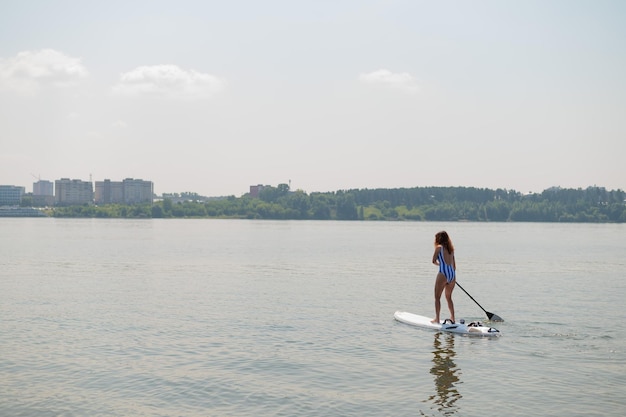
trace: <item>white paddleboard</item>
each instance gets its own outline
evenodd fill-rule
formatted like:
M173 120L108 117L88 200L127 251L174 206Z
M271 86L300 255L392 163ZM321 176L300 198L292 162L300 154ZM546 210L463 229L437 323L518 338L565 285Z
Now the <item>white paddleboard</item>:
M480 336L500 336L499 330L488 326L486 326L479 322L463 323L459 322L455 323L451 323L447 321L444 323L431 323L432 318L431 318L407 312L396 311L394 317L397 321L411 325L440 331L444 331L453 333Z

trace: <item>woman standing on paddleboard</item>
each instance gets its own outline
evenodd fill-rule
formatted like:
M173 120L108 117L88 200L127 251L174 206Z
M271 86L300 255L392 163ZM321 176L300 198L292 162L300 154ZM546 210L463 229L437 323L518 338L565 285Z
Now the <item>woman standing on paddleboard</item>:
M445 289L445 295L449 310L451 315L450 319L454 324L455 320L454 305L452 299L452 292L455 286L455 275L456 265L454 255L454 246L446 231L440 231L435 236L435 250L432 261L435 265L439 266L439 271L436 277L434 290L435 300L435 319L431 321L438 324L440 320L440 315L441 303L440 298Z

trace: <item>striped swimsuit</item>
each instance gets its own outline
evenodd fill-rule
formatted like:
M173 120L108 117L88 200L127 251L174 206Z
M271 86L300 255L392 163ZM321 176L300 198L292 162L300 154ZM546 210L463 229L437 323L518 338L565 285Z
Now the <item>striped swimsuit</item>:
M438 255L439 265L439 272L443 274L446 277L447 283L451 283L455 278L455 272L454 268L452 264L447 264L444 259L443 252L444 248L442 246Z

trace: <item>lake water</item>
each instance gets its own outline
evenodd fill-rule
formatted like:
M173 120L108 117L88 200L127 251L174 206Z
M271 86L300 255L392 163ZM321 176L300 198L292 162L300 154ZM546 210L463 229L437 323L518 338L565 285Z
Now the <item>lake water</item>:
M626 224L576 224L184 220L0 219L0 416L580 416L623 416L626 405L626 328L625 313ZM397 323L392 316L397 309L431 316L434 310L432 296L436 267L431 264L434 234L445 228L455 243L459 282L485 309L502 317L501 338L485 339L438 333ZM486 320L483 311L458 287L453 294L458 318ZM448 317L443 299L442 318Z

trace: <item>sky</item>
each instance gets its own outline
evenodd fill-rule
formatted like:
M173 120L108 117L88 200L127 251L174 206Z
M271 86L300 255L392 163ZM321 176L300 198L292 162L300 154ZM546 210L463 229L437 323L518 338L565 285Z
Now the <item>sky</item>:
M551 187L626 189L626 2L619 0L434 1L410 0L280 0L178 1L0 0L0 184L32 187L33 181L66 178L97 181L137 178L154 182L155 194L193 192L206 196L242 196L255 184L276 186L284 183L308 193L355 189L458 186L538 192Z

